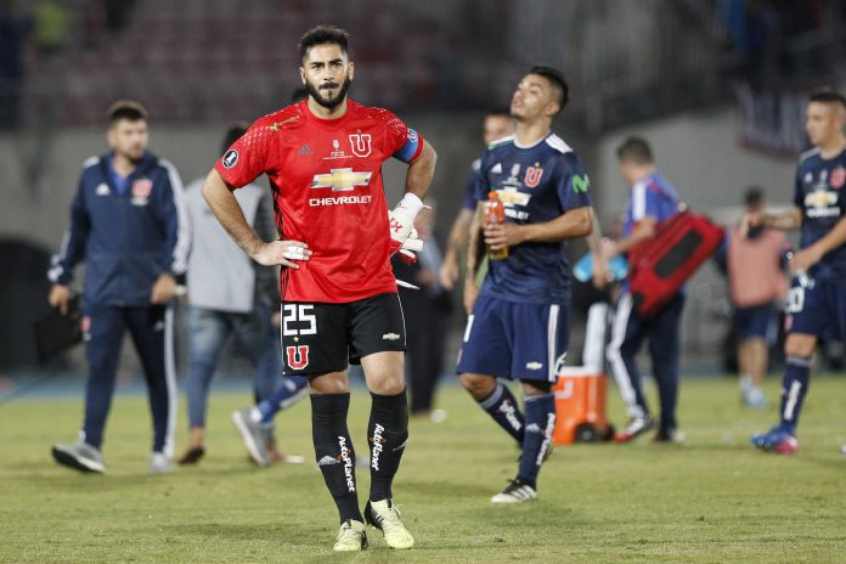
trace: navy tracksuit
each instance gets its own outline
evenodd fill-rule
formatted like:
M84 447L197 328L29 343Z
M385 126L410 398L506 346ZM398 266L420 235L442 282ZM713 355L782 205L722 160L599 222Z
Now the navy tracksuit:
M85 164L71 209L70 223L60 252L55 258L48 277L55 283L70 284L75 264L86 261L83 327L90 373L86 391L86 406L83 436L87 443L100 448L113 393L117 366L124 333L129 331L143 367L147 383L154 430L153 451L172 456L177 397L173 344L173 317L171 307L150 304L152 287L162 273L177 275L185 273L190 242L190 231L183 203L182 182L172 164L147 152L127 179L116 178L111 166L111 155L91 158Z

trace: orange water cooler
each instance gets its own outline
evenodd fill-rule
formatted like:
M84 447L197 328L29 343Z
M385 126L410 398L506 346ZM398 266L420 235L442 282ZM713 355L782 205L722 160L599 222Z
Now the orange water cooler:
M596 303L589 309L583 360L584 366L565 367L560 371L558 381L553 388L556 407L556 425L553 435L553 444L564 445L579 442L596 442L610 439L615 431L606 418L607 378L604 372L604 356L608 310L608 304Z

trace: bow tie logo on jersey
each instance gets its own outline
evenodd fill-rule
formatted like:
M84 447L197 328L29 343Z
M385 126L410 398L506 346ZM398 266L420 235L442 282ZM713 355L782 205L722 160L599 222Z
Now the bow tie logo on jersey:
M541 179L543 173L543 169L536 162L536 165L528 167L524 178L524 182L527 187L532 188L536 187L539 183Z
M356 156L362 158L369 156L371 153L371 134L350 134L349 137L352 153Z
M531 199L531 195L510 187L507 188L496 190L499 198L507 208L515 206L515 205L524 206L528 205Z
M804 204L806 209L806 213L809 218L822 218L839 217L841 214L841 209L837 204L838 198L838 194L827 190L826 188L819 187L815 190L807 194L804 199Z
M330 188L334 191L352 191L355 187L368 185L372 176L372 172L356 172L351 168L342 168L340 169L332 169L329 174L318 174L314 176L311 186L312 189L323 188Z

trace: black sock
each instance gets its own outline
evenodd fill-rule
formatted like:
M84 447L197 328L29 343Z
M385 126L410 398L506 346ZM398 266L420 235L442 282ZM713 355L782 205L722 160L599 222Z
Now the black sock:
M522 446L525 435L525 422L524 415L520 411L515 398L509 389L501 383L497 383L495 390L485 399L478 401L479 405L510 435Z
M347 416L350 400L350 393L344 394L311 395L313 438L317 463L322 473L328 488L338 508L341 523L350 520L363 521L358 504L355 475L355 455L347 424Z
M372 393L372 406L368 429L368 436L371 452L371 482L370 501L379 501L392 498L391 486L401 460L408 438L408 404L405 389L399 395L387 396Z

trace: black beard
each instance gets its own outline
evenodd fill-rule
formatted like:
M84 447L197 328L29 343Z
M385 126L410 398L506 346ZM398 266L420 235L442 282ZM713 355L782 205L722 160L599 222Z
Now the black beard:
M321 106L330 110L334 109L344 101L352 80L348 77L341 86L341 89L336 98L331 99L327 99L320 93L319 89L314 87L310 82L306 81L305 87L311 97Z

